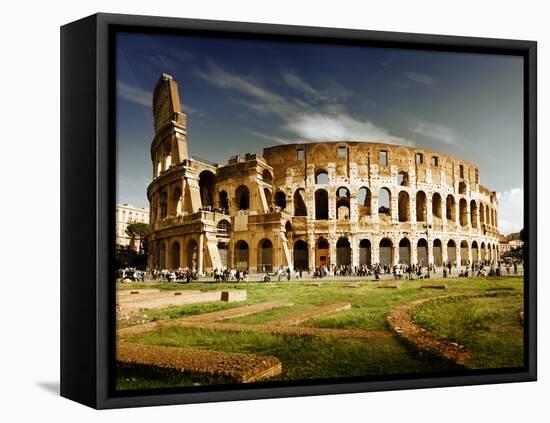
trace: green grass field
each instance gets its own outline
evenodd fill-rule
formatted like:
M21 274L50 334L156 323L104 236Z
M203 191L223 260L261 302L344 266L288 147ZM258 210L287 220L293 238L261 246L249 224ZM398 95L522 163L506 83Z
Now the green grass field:
M150 284L146 286L165 290L184 289L206 290L233 289L247 289L248 298L246 302L196 304L146 312L139 316L140 321L166 320L258 303L277 300L294 302L293 306L280 308L226 321L252 325L265 323L321 305L345 301L352 303L351 309L311 319L300 325L310 327L379 330L389 330L385 318L394 307L421 298L463 293L506 292L504 296L456 300L439 300L425 304L412 312L416 322L441 337L463 345L472 353L471 368L511 367L523 365L523 334L519 314L522 309L523 295L523 278L468 278L422 281L405 281L400 289L383 289L380 282L366 282L357 287L345 287L345 282L324 282L319 286L301 282L205 284ZM166 346L180 346L228 352L248 352L278 357L283 363L283 374L271 380L291 380L446 371L460 369L452 363L415 352L393 337L362 339L278 335L248 332L233 333L168 326L156 331L135 336L129 339L134 342ZM166 373L145 369L130 368L126 366L118 368L117 389L130 389L220 383L224 380L201 377L197 375ZM419 289L422 284L446 283L448 290ZM121 285L118 289L134 289L144 284ZM121 327L129 323L120 322Z

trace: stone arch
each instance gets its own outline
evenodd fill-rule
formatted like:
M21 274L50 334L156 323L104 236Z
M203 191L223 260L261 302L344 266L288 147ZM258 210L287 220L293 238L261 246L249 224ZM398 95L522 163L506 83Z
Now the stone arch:
M467 201L463 198L461 198L459 202L459 207L460 225L464 227L468 225L468 218Z
M484 262L487 260L487 251L486 247L485 242L482 242L480 248L480 259L483 263Z
M365 265L370 266L372 263L371 259L372 255L372 253L371 255L372 249L370 240L366 239L362 239L359 244L359 264L361 265Z
M433 194L432 199L432 216L437 219L442 219L442 198L440 194L436 192L436 193Z
M358 191L357 198L358 208L358 212L359 216L367 216L371 215L371 191L366 187L361 187Z
M417 263L422 266L428 266L429 264L428 251L428 243L426 239L422 238L420 238L417 242Z
M336 209L337 219L342 220L349 220L350 214L350 190L346 187L339 187L336 191Z
M316 267L330 266L330 253L329 244L326 239L322 237L318 239L315 247Z
M482 202L481 204L480 202L479 209L480 224L482 227L485 223L485 208Z
M247 186L245 185L241 185L236 189L235 194L235 204L238 210L248 210L250 207L250 192Z
M219 208L227 212L229 208L229 203L227 191L223 190L219 192Z
M198 259L199 257L198 244L196 240L192 238L187 242L186 253L186 266L191 270L198 270Z
M315 173L315 183L321 185L327 185L329 182L328 172L324 169L317 169Z
M399 243L399 263L402 264L410 264L411 262L411 244L409 239L407 238L402 238Z
M478 211L477 204L475 200L471 200L470 205L470 220L472 228L478 228Z
M462 240L460 244L460 264L463 266L467 265L469 260L468 257L468 244L466 240Z
M443 264L442 247L442 243L440 239L435 239L433 242L433 255L434 265L438 267L442 266Z
M455 222L456 220L456 204L455 200L453 196L449 194L446 199L446 219Z
M427 200L426 193L423 191L418 191L416 194L416 221L419 222L423 222L427 221Z
M447 246L447 251L448 261L453 265L454 265L458 264L457 260L457 256L456 245L455 241L451 239L451 240L448 241Z
M398 195L398 220L401 222L405 222L410 220L410 203L409 196L408 192L404 191L400 191Z
M258 244L257 259L257 272L272 272L273 268L273 245L270 239L265 238L260 240Z
M339 266L343 265L347 266L351 265L351 245L347 237L340 237L337 242L336 247L336 265Z
M382 238L379 244L379 264L382 266L386 265L391 266L393 262L393 242L388 238Z
M214 207L214 200L215 186L217 181L216 177L211 171L205 170L199 174L199 187L202 207Z
M378 197L378 213L380 214L391 215L391 191L386 187L384 187L380 189Z
M171 250L171 265L172 269L177 269L181 267L180 258L180 254L181 250L179 241L175 241L172 243Z
M328 193L325 189L319 189L315 191L315 216L316 220L327 220L329 217Z
M475 263L479 261L479 257L478 244L475 240L472 242L471 249L472 262Z
M230 221L226 219L222 219L217 223L216 232L216 237L219 239L225 239L227 240L230 236L231 229L232 227Z
M309 269L309 263L308 244L303 240L297 240L294 244L293 253L294 270L305 270Z
M274 205L282 210L286 209L286 194L282 191L278 190L275 194L273 198Z
M234 267L239 270L247 270L249 266L249 247L247 242L243 240L240 240L235 243L234 251L235 249L234 256Z

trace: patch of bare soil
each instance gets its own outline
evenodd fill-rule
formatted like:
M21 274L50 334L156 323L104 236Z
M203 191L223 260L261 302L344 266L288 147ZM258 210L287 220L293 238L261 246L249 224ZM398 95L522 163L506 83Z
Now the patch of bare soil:
M144 365L184 372L188 372L227 377L241 383L252 382L273 377L282 373L282 363L278 358L270 356L261 356L249 353L233 353L192 349L176 347L157 346L120 342L117 347L117 362L127 364Z
M284 326L297 325L307 320L324 315L341 311L351 309L351 303L347 302L337 302L339 303L329 304L325 305L306 310L300 313L295 314L288 316L286 316L268 323L270 325L280 325Z

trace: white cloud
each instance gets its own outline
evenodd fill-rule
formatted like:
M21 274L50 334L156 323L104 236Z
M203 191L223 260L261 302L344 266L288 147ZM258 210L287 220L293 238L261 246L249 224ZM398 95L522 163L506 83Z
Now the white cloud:
M378 126L369 121L360 121L346 114L331 115L321 114L303 114L295 117L287 123L286 128L290 131L305 139L315 141L326 140L335 141L354 140L380 142L405 145L412 145L411 141L404 138L391 135L386 129Z
M519 232L523 227L523 207L524 195L523 188L513 188L509 190L497 193L499 204L498 224L500 233L506 235L515 232Z
M292 88L301 92L312 105L297 98L290 98L284 97L254 82L250 79L229 73L212 63L207 71L197 71L200 76L211 83L220 87L237 91L250 98L250 101L234 100L257 113L277 115L282 121L281 128L291 133L301 141L317 141L321 140L330 141L346 140L351 141L357 140L382 142L411 145L411 141L400 137L391 135L387 129L376 125L367 119L356 119L349 114L342 105L333 103L336 97L327 95L313 87L299 76L286 72L283 76L284 81ZM284 139L272 137L277 143L288 143ZM264 135L254 133L263 138L269 138Z
M425 86L432 89L437 89L439 84L437 80L430 75L414 72L407 72L403 75L406 79L417 84Z
M117 95L126 100L138 105L143 106L148 108L152 108L152 97L153 99L152 90L148 91L141 88L132 86L118 79L117 84ZM197 117L205 116L206 114L195 108L189 106L182 103L181 105L182 109L185 113L193 115Z
M446 144L454 144L455 140L455 135L453 130L445 126L425 121L418 121L414 127L412 128L412 132L435 140L440 141Z
M147 107L152 107L152 92L143 89L139 87L135 87L128 84L118 79L117 84L117 95L133 103Z

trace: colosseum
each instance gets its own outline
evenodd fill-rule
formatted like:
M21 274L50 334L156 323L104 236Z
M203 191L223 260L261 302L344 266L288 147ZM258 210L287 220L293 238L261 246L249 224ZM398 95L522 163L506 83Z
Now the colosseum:
M321 142L278 145L264 149L263 155L249 154L232 156L224 166L189 156L186 137L186 115L182 113L177 84L169 75L163 74L154 88L153 109L155 134L151 147L153 179L147 191L150 206L149 265L154 268L191 268L201 273L225 267L245 269L252 273L284 268L307 270L323 266L360 265L408 263L441 266L446 263L460 266L479 261L490 263L498 260L497 194L481 185L479 171L475 165L458 158L425 149L370 142Z

